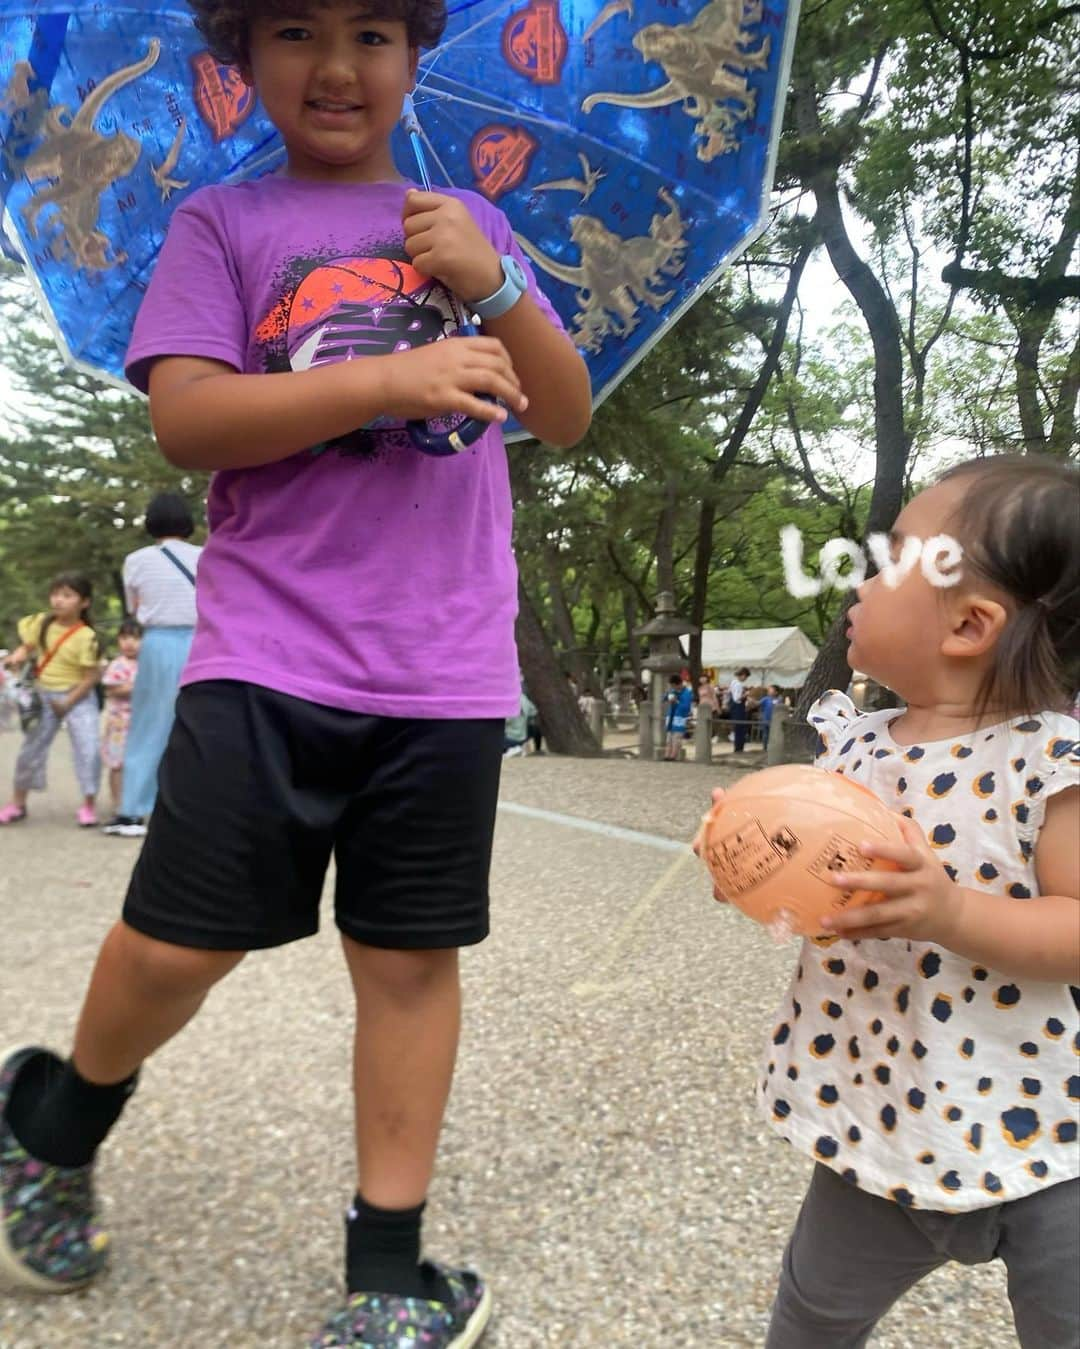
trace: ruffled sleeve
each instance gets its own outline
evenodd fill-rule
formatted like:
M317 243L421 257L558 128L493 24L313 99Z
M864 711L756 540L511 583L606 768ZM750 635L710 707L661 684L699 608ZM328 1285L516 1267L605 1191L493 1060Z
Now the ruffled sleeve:
M1071 787L1080 787L1080 728L1072 718L1056 715L1042 718L1043 724L1035 733L1040 739L1039 751L1028 754L1021 777L1024 809L1013 808L1018 825L1018 834L1021 840L1033 844L1045 821L1047 801L1054 795ZM1016 729L1025 729L1030 723L1021 723Z
M814 765L829 771L836 771L843 761L840 751L847 738L845 733L861 714L846 694L834 689L823 694L810 708L807 717L807 723L819 734Z

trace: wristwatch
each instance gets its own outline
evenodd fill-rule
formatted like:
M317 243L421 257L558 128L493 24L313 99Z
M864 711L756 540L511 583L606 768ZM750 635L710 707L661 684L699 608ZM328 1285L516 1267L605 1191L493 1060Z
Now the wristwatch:
M483 321L500 317L509 311L527 291L528 285L524 270L516 258L508 254L500 257L504 280L500 288L487 298L471 303L469 307Z

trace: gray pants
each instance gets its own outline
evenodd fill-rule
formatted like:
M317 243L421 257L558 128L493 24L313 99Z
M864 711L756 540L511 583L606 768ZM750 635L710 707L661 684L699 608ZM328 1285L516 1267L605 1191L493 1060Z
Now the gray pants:
M1076 1349L1080 1344L1080 1180L1066 1181L1023 1198L962 1214L907 1209L849 1185L828 1168L818 1164L785 1254L765 1349L862 1349L878 1321L901 1295L937 1267L951 1260L973 1265L1001 1258L1006 1266L1009 1294L1018 1340L1023 1349Z
M44 791L47 785L47 762L49 750L62 724L66 724L71 741L76 775L81 793L86 797L95 796L100 786L101 770L99 730L100 712L96 698L92 691L71 709L62 720L55 713L53 704L66 697L66 692L42 692L43 712L40 722L26 735L16 762L14 785L20 791Z

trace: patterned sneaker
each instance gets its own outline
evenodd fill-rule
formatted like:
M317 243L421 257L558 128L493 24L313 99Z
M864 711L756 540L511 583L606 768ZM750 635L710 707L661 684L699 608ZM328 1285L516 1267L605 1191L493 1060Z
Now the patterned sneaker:
M76 1168L55 1167L29 1156L6 1122L6 1110L17 1075L31 1059L44 1054L60 1062L56 1056L41 1048L23 1048L0 1059L0 1276L14 1284L40 1292L69 1292L84 1286L100 1272L107 1259L109 1238L93 1221L92 1164Z
M426 1262L423 1267L445 1278L451 1290L452 1300L449 1304L412 1297L371 1293L352 1293L346 1307L334 1316L309 1344L309 1349L422 1349L470 1349L478 1343L490 1318L492 1302L490 1293L476 1274Z

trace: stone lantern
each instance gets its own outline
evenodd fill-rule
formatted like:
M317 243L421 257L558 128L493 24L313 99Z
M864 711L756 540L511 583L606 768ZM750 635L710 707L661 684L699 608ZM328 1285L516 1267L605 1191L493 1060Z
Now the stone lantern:
M635 631L635 636L649 638L649 654L641 666L651 672L650 698L640 706L639 754L642 759L662 759L665 742L665 698L668 677L681 671L687 661L679 641L680 636L697 634L701 629L676 613L673 593L663 591L657 596L655 617Z

